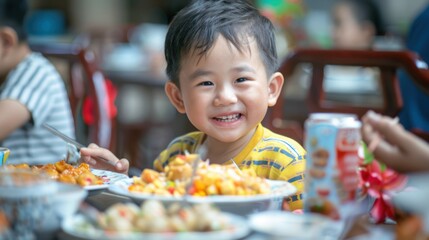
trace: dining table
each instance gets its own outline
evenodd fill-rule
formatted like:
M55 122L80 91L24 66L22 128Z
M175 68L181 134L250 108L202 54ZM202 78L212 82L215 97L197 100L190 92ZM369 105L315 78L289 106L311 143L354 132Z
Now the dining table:
M394 222L388 222L381 224L376 224L372 223L368 214L363 214L353 220L349 226L341 225L343 227L349 229L342 232L340 236L328 234L324 234L318 238L327 240L336 239L351 239L349 240L371 239L382 240L395 239L395 228L396 226ZM119 195L110 191L107 189L101 189L97 190L93 190L89 191L87 196L84 200L84 202L89 204L100 211L104 211L116 203L133 203L134 200L126 196ZM243 239L250 240L264 240L285 239L284 237L280 237L271 235L253 230L251 230L249 234L239 240ZM64 240L81 239L85 238L77 238L68 234L61 230L57 233L56 239ZM248 220L249 220L249 216L243 216ZM294 238L286 238L287 239L296 239Z

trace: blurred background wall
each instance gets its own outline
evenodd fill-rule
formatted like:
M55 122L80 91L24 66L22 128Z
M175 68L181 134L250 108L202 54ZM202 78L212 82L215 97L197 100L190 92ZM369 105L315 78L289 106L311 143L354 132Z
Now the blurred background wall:
M96 28L113 28L127 24L138 24L143 22L160 23L168 23L177 11L187 4L190 0L65 0L61 1L49 0L29 0L30 6L34 11L47 10L55 10L62 14L64 18L64 31L68 33L73 33L90 30ZM336 0L326 0L322 1L310 0L288 0L288 2L299 2L303 7L303 15L298 17L300 23L303 27L309 37L318 38L316 41L329 41L328 37L330 26L330 8ZM429 1L425 0L412 0L408 1L398 0L380 0L376 2L381 6L389 30L394 34L403 35L405 34L412 19L422 8ZM255 2L263 2L265 1L255 0Z

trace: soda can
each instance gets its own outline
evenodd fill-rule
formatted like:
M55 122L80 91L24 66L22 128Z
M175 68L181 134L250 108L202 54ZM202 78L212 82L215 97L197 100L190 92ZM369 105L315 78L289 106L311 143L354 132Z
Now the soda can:
M310 212L317 212L328 216L334 219L341 219L349 215L355 214L357 209L355 205L358 197L359 174L358 176L359 159L358 152L361 145L361 137L360 132L361 122L357 119L356 115L350 114L326 113L314 113L309 116L305 123L305 147L307 151L306 176L304 203L304 210Z

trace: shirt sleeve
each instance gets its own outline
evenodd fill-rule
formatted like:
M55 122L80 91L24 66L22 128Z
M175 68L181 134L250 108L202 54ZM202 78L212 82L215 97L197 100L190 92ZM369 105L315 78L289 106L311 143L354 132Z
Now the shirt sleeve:
M305 155L301 155L302 159L296 159L291 162L283 170L280 174L279 179L288 181L290 183L297 189L297 192L293 195L287 198L286 200L288 203L291 210L302 209L303 207L303 200L304 184L305 174L304 176L305 168Z
M184 154L186 150L189 152L194 152L199 145L199 140L203 134L197 132L193 132L176 138L170 143L166 149L162 151L158 157L155 160L153 165L155 170L159 171L163 171L164 167L176 156L180 154Z
M164 164L167 160L168 153L168 149L166 149L162 151L154 161L153 166L156 171L162 172L164 168L163 166Z

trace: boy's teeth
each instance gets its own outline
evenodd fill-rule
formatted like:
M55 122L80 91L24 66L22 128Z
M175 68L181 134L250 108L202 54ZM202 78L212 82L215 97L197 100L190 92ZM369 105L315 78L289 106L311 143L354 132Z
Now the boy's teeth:
M240 116L240 114L235 114L231 115L219 117L216 117L217 120L224 121L230 121L237 120Z

